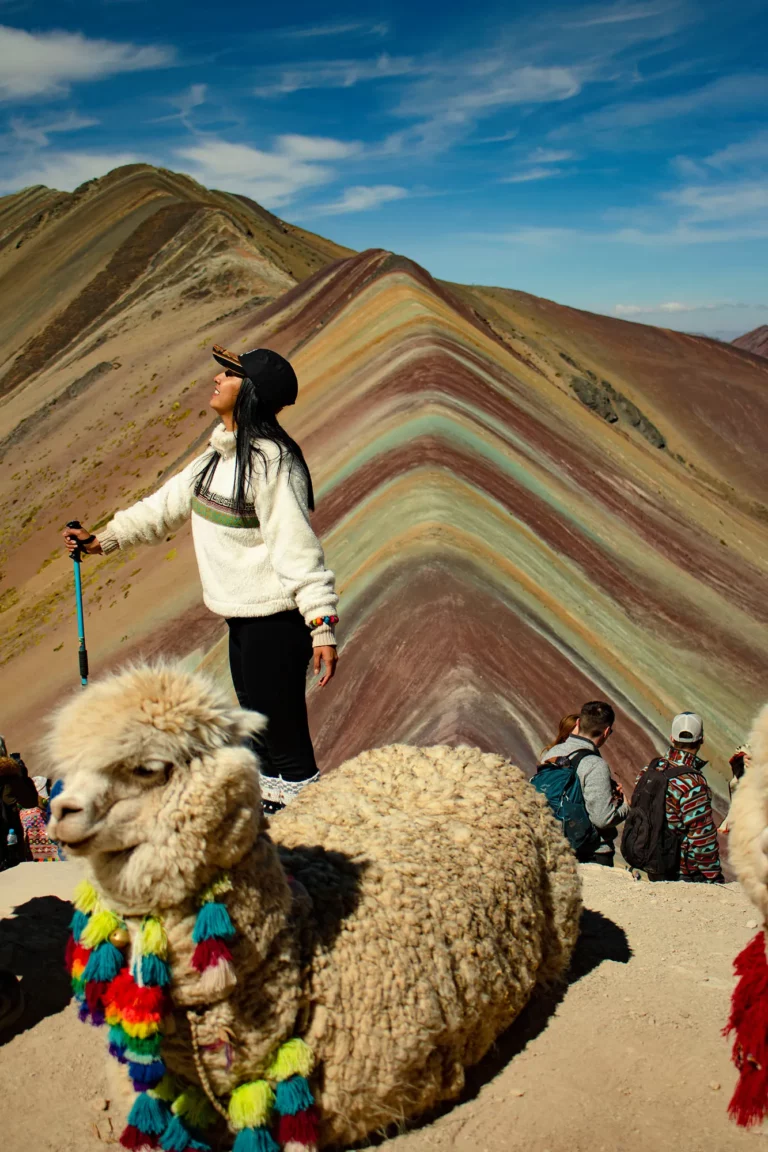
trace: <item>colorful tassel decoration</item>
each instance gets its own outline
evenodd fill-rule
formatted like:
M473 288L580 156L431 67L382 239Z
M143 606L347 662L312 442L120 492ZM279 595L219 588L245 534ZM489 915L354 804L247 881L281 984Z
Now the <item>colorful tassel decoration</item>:
M125 965L125 960L122 952L107 940L96 948L91 954L83 974L84 981L104 981L109 982L114 979Z
M117 916L108 909L99 907L90 917L87 925L81 934L80 943L87 948L93 949L103 942L108 940L110 935L120 926L120 921Z
M142 955L154 955L163 960L167 958L167 936L162 922L156 917L148 916L143 920L139 936L139 949Z
M268 1123L274 1103L274 1091L265 1079L246 1083L236 1088L231 1094L228 1111L229 1118L233 1127L238 1130L245 1128L264 1126Z
M125 1148L131 1150L131 1152L143 1152L147 1149L155 1149L159 1147L159 1143L157 1137L148 1135L131 1125L128 1124L121 1135L119 1143Z
M75 908L70 925L72 936L75 942L79 942L80 937L88 922L88 915Z
M278 1141L283 1147L292 1143L308 1149L316 1149L319 1141L319 1118L315 1106L294 1115L285 1115L279 1117L277 1132Z
M167 1105L148 1093L144 1092L137 1096L128 1117L128 1124L146 1135L160 1136L165 1130L169 1123L170 1113Z
M73 895L73 903L76 910L88 915L94 911L99 903L98 893L88 881L84 880L79 882L75 888Z
M732 1054L733 1061L739 1071L739 1078L728 1109L730 1115L740 1126L751 1127L761 1122L768 1114L768 968L764 934L761 930L734 961L734 968L739 979L732 995L730 1016L723 1035L735 1032Z
M214 966L221 961L232 962L232 955L227 945L221 938L206 938L196 945L192 958L192 965L198 972L202 972L207 968Z
M154 1088L159 1084L165 1075L166 1069L164 1062L160 1059L149 1062L138 1062L128 1058L128 1072L135 1090L139 1092Z
M204 940L219 939L231 939L236 935L229 913L224 905L214 902L208 902L203 904L196 917L192 936L193 942L197 944Z
M140 963L141 983L147 986L167 987L171 981L171 974L167 964L155 954L147 954L140 957Z
M314 1106L314 1099L307 1080L300 1076L294 1076L284 1081L278 1082L275 1092L275 1109L282 1115L295 1115Z
M298 1075L307 1079L310 1075L314 1066L314 1058L311 1048L300 1038L293 1038L280 1046L268 1070L269 1078L279 1081L287 1079L291 1076Z
M233 1152L280 1152L279 1147L269 1132L266 1128L246 1128L238 1131L233 1147Z

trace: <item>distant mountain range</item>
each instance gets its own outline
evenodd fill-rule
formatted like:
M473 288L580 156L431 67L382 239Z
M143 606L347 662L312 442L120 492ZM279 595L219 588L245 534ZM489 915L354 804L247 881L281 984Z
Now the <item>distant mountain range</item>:
M763 325L733 340L734 345L761 356L768 357L768 325Z
M72 574L57 533L74 516L97 531L116 510L150 492L205 446L211 430L212 343L243 349L267 344L291 357L300 379L300 397L285 422L306 451L319 497L315 522L341 587L341 672L331 688L310 694L310 711L321 765L328 769L365 747L397 741L468 743L503 752L530 769L561 715L596 697L613 700L619 719L606 753L626 786L662 741L672 713L692 707L704 714L714 785L722 798L726 757L743 738L764 693L768 654L768 482L762 456L768 435L768 365L735 345L584 312L516 291L439 282L406 257L376 249L357 254L277 218L246 198L203 188L184 175L135 164L66 194L39 187L0 199L0 693L4 733L26 756L50 707L78 682ZM203 605L187 526L161 544L83 563L89 649L94 675L136 655L175 654L227 678L225 628Z

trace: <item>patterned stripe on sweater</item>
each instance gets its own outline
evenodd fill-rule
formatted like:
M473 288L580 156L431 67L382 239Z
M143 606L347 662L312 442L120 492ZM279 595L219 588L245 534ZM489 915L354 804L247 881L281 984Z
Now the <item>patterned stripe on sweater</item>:
M680 878L698 879L714 882L723 882L717 835L711 808L711 795L705 778L697 772L684 772L669 781L666 799L666 813L668 826L680 836Z

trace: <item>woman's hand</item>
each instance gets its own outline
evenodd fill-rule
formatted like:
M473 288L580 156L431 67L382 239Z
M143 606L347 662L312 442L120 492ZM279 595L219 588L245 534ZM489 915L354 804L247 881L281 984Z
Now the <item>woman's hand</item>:
M65 540L68 551L71 556L78 547L78 542L80 542L80 553L84 552L88 554L102 554L102 549L99 540L87 530L82 528L79 529L67 528L62 534ZM91 541L83 545L83 541Z
M314 671L315 675L320 675L323 663L326 667L319 684L319 688L325 686L333 677L335 673L338 660L338 654L335 646L329 645L314 647Z

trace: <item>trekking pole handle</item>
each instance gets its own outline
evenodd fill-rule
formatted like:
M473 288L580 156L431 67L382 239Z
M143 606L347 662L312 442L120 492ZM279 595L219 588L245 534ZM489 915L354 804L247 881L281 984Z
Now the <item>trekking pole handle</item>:
M72 558L75 563L80 563L82 558L81 549L81 542L77 540L75 550L71 553ZM82 526L80 522L76 520L73 520L65 525L69 528L82 530Z

